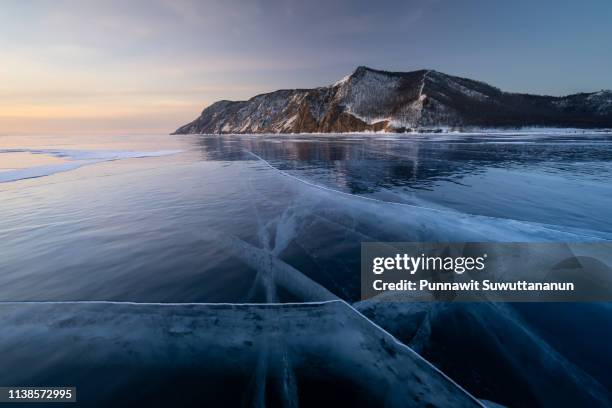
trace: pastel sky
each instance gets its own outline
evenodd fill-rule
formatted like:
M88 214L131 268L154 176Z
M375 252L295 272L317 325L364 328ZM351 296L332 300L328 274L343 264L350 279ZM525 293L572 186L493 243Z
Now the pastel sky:
M166 133L197 116L203 107L219 99L243 99L280 88L311 87L332 83L361 64L381 69L405 71L426 68L482 80L507 90L552 94L556 95L612 88L612 0L565 1L561 0L516 1L478 0L406 0L402 1L300 0L1 0L0 13L0 134L118 133Z

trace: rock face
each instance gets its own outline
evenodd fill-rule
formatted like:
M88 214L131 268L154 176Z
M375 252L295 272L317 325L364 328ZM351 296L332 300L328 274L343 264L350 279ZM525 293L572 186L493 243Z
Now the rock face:
M452 76L431 70L408 72L389 72L360 67L351 74L329 86L310 89L281 90L256 96L246 101L219 101L207 107L197 119L177 129L175 134L270 133L328 133L372 131L402 132L411 130L474 127L513 127L536 126L590 128L612 128L612 90L593 93L582 93L561 97L509 93L479 81Z

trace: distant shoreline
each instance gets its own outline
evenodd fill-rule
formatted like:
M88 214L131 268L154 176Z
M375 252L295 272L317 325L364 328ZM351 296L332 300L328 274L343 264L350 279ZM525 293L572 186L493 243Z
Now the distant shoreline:
M207 133L221 134L234 133L284 133L403 132L441 133L446 130L481 129L510 129L539 127L552 128L612 129L612 90L602 90L598 92L570 94L562 97L522 93L507 92L481 81L449 75L430 69L407 72L391 72L360 66L355 71L330 85L308 89L284 89L257 95L245 101L220 100L206 107L197 118L175 130L176 134Z
M612 128L560 128L538 127L526 127L524 128L470 128L458 130L443 128L437 128L419 129L412 131L401 132L379 131L358 131L336 132L288 132L270 133L266 132L258 133L237 133L233 132L221 133L169 133L169 135L201 135L218 136L241 135L267 136L272 135L284 136L307 135L348 135L352 134L367 135L427 135L431 134L458 135L493 135L497 134L502 135L523 134L527 135L542 134L550 135L551 134L567 135L578 134L612 134Z

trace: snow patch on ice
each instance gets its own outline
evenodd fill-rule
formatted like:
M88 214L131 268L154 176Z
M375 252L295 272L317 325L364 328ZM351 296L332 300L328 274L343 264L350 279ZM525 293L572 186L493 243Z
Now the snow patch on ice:
M157 157L174 154L181 152L180 150L140 151L118 151L104 150L38 149L0 149L0 155L4 153L25 153L45 155L63 159L68 162L50 165L33 166L31 167L0 172L0 183L16 181L31 178L36 178L77 169L84 166L102 162L133 158Z

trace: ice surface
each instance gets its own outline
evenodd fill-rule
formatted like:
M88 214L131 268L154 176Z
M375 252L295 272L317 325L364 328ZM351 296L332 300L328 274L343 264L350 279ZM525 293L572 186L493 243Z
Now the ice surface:
M53 174L77 169L84 166L107 161L111 161L132 158L156 157L179 153L179 150L141 151L118 151L96 150L69 150L47 149L0 149L0 161L3 153L25 153L45 155L65 159L69 162L50 165L34 166L31 167L0 172L0 183L16 181L24 179L48 176Z
M137 302L308 302L303 305L132 305L75 303L55 305L0 305L0 315L6 323L0 342L4 365L27 384L69 380L113 407L111 396L131 397L125 384L155 398L157 390L170 385L181 391L204 389L203 395L184 394L205 405L269 401L298 401L331 394L337 406L364 404L384 398L378 390L363 385L370 377L375 388L384 383L408 402L416 395L422 403L449 406L446 391L434 388L422 393L409 373L414 371L428 388L430 380L408 355L417 356L395 342L387 353L384 333L355 314L319 304L330 299L359 300L359 246L361 241L591 241L611 238L609 195L610 138L578 135L514 135L509 133L485 136L440 134L420 135L328 135L188 137L180 140L188 154L164 159L162 164L133 160L122 166L96 166L89 169L93 176L51 186L42 179L0 190L0 299L5 300L127 300ZM548 396L558 406L567 401L577 406L607 405L605 388L611 389L609 307L583 309L577 304L553 307L538 305L518 313L514 308L471 305L360 303L355 305L377 324L418 351L479 398L513 406L543 405ZM55 149L69 164L121 157L107 152L126 152L113 145L106 153ZM160 145L152 144L136 151L155 151ZM330 405L316 400L311 406ZM444 400L432 401L435 392Z
M259 283L263 284L266 291L266 299L269 303L278 301L276 294L277 289L282 289L288 292L296 298L308 301L317 301L338 299L338 298L323 286L315 282L296 269L282 261L270 251L263 250L239 239L233 238L224 242L226 248L236 257L242 260L248 265L257 271L258 274L256 278Z
M460 241L483 242L531 242L552 241L571 242L589 240L595 241L605 239L598 232L577 229L565 230L553 225L502 218L468 214L431 207L427 207L397 202L388 202L380 199L348 193L315 183L278 169L255 153L247 152L271 169L312 189L316 189L318 194L323 196L327 202L342 206L343 211L349 206L363 213L359 221L366 223L376 220L381 223L384 218L389 229L404 228L414 234L427 231L427 236L419 237L425 241L430 240L444 242ZM303 194L312 196L312 192Z
M243 404L261 406L344 406L429 407L434 406L471 407L483 405L411 350L380 329L342 301L304 304L231 305L225 304L138 304L103 302L33 303L0 303L3 331L0 340L0 351L3 356L0 383L16 386L37 384L77 386L79 403L105 406L128 405L136 400L149 406L167 406L170 401L182 406L239 406Z
M80 160L80 161L49 165L34 166L29 168L17 169L0 172L0 183L17 181L25 179L42 177L51 175L57 173L64 172L76 169L89 164L97 163L99 161Z
M368 301L356 303L356 308L428 359L479 397L514 406L611 406L610 393L598 379L587 373L578 365L565 357L541 337L543 323L533 326L520 316L510 305L501 303L417 303ZM571 343L571 336L557 338L557 344ZM536 310L543 305L537 304L524 304L522 308ZM544 319L562 321L562 316L556 316L546 315ZM604 360L607 355L600 355ZM587 306L592 309L598 306Z

